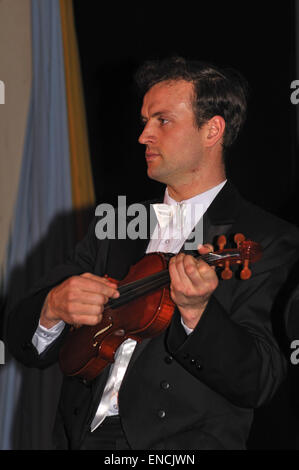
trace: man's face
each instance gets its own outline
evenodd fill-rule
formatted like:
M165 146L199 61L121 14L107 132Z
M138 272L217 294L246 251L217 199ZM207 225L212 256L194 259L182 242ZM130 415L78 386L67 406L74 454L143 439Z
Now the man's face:
M193 84L185 81L162 82L155 85L148 91L144 97L141 115L145 127L139 138L139 142L146 145L145 155L148 169L147 174L151 178L171 186L192 184L192 180L197 177L201 167L204 163L203 130L196 127L194 113L192 108Z

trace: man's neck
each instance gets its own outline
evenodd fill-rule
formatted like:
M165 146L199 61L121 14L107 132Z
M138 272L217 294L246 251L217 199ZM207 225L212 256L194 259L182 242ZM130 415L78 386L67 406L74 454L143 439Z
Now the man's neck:
M213 179L213 181L207 182L202 181L197 184L186 185L176 186L167 185L168 195L173 199L178 202L190 199L195 196L203 193L209 190L218 185L226 180L225 173L217 178Z

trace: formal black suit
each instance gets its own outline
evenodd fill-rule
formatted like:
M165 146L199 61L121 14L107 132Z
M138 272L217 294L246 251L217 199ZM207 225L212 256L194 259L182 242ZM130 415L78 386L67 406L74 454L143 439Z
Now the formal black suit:
M214 200L204 217L204 242L213 242L215 236L223 233L232 234L239 232L260 243L264 250L262 259L252 267L253 275L249 281L241 281L236 271L231 280L220 282L197 326L191 335L187 336L180 322L180 315L176 309L169 328L158 337L145 341L136 347L119 392L119 411L129 444L134 449L245 449L254 409L270 399L285 376L285 361L272 334L270 317L272 305L287 275L293 260L299 256L299 232L295 227L267 213L244 200L231 184L227 183ZM96 220L93 221L85 238L77 247L71 261L53 271L40 287L18 305L10 315L8 334L10 350L18 360L29 366L45 367L57 360L59 348L64 339L64 333L39 357L30 340L37 326L41 308L48 291L67 277L88 271L101 276L105 274L117 279L124 277L130 266L144 255L149 240L97 240L94 232ZM76 378L64 378L55 429L57 447L79 449L99 403L109 371L107 367L100 376L89 385Z

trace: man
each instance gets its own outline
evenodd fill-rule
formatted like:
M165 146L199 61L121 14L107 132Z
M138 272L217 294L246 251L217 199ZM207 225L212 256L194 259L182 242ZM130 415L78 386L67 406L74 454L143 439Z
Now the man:
M272 333L270 316L273 304L299 249L299 233L294 227L243 200L231 183L226 181L224 155L237 136L246 116L246 86L239 75L202 63L178 58L145 64L138 74L138 82L143 86L144 94L141 117L145 127L138 141L144 145L148 176L167 185L163 203L176 208L185 203L189 208L200 204L204 207L203 228L203 245L198 247L200 255L211 251L215 237L224 233L230 238L240 231L263 247L263 258L252 267L252 277L242 282L236 270L230 280L220 281L213 267L183 251L185 239L179 236L164 238L165 229L177 234L177 219L169 217L166 229L162 222L164 206L153 206L158 217L160 238L156 240L98 240L95 234L96 219L90 226L87 236L77 247L71 260L51 273L45 282L15 308L10 317L8 331L10 348L15 357L28 366L46 367L56 361L70 324L94 325L101 321L104 306L108 300L119 298L117 284L105 278L122 279L128 271L146 252L161 251L177 253L170 260L171 295L176 307L170 326L157 337L137 343L129 338L116 351L115 362L89 384L75 377L65 377L62 389L55 429L55 439L58 448L83 449L245 449L254 409L271 399L285 375L285 362ZM194 215L191 226L202 222Z

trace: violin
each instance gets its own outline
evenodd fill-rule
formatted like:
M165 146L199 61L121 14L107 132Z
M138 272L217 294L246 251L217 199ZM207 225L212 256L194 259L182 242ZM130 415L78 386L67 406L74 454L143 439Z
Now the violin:
M69 376L78 376L87 382L92 380L109 364L114 362L114 356L117 349L126 339L130 338L139 342L145 339L154 337L162 333L169 325L176 306L170 297L170 277L168 269L169 260L174 254L156 252L145 255L141 260L131 267L126 277L120 281L105 277L117 283L120 296L116 299L110 299L105 306L101 322L94 326L84 325L77 328L73 325L60 351L59 361L62 372ZM231 264L243 264L239 277L243 280L251 278L251 271L248 265L257 261L261 258L262 250L259 244L250 240L245 240L244 234L236 234L234 238L237 248L229 249L224 247L226 243L226 236L220 235L217 242L219 250L205 255L194 255L207 263L222 268L221 278L226 281L232 277Z

